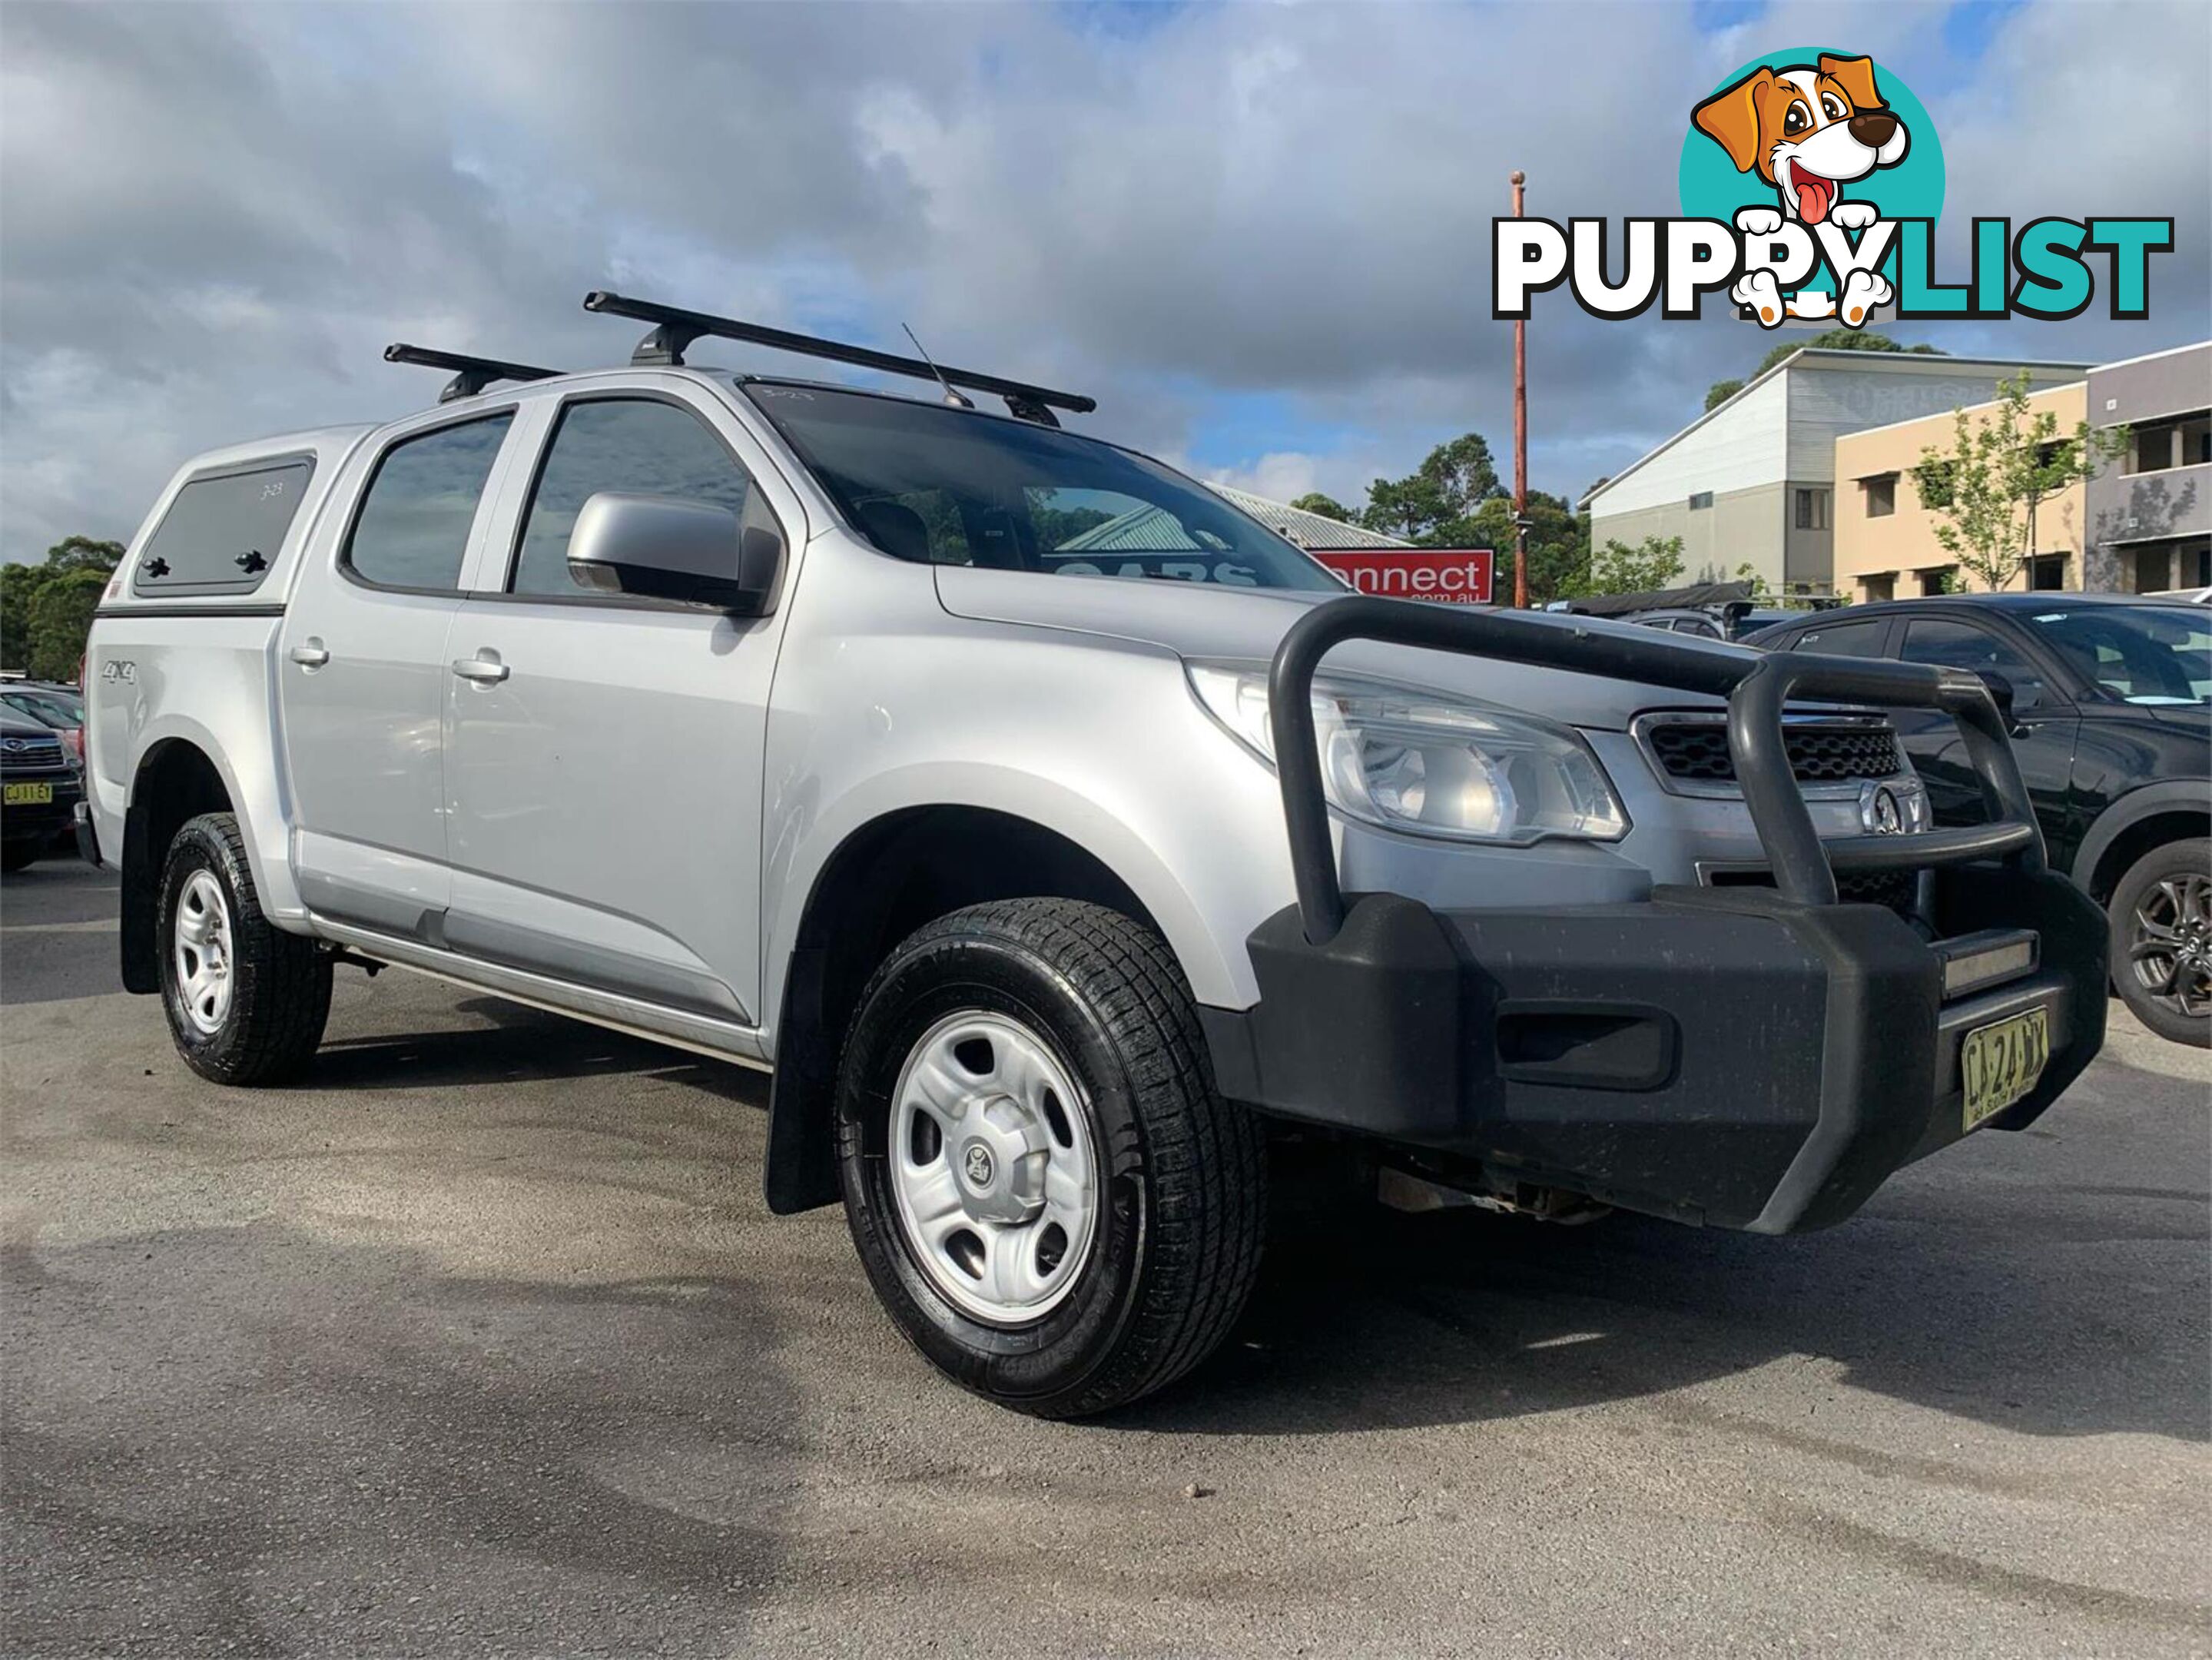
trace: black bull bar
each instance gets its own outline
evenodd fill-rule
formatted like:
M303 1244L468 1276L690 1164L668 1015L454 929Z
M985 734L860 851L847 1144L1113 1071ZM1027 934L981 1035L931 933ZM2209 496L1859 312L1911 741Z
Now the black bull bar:
M1535 1184L1683 1219L1777 1233L1827 1225L1851 1213L1896 1169L1957 1140L1979 1122L2016 1130L2039 1116L2097 1052L2104 1028L2106 930L2095 903L2045 866L2042 840L1996 705L1977 677L1936 666L1781 653L1757 656L1591 626L1351 597L1319 605L1289 629L1272 662L1269 712L1297 901L1261 923L1247 941L1260 995L1249 1008L1200 1010L1222 1092L1274 1116L1351 1133L1425 1169ZM1333 647L1358 638L1437 649L1727 697L1729 746L1775 886L1655 886L1638 902L1436 909L1406 894L1342 891L1310 705L1315 672ZM1984 796L1986 824L1821 841L1792 772L1782 722L1790 700L1942 709L1955 721ZM2022 1015L2048 1031L2048 1061L2027 1094L1986 1116L1966 1101L1966 1044ZM1838 902L1837 872L1923 872L1916 926L1887 907Z
M1316 607L1288 630L1270 666L1269 714L1301 916L1309 941L1325 945L1344 924L1345 906L1333 848L1310 701L1313 678L1325 654L1352 639L1407 645L1728 697L1727 737L1741 789L1781 895L1806 904L1837 903L1836 872L1917 868L2003 857L2027 874L2044 872L2045 846L2001 717L1985 684L1965 671L1885 660L1779 652L1746 658L1661 637L1632 638L1583 626L1391 599L1349 597ZM1784 740L1783 712L1792 697L1892 708L1936 708L1956 721L1984 796L1988 823L1912 834L1820 839L1794 777Z

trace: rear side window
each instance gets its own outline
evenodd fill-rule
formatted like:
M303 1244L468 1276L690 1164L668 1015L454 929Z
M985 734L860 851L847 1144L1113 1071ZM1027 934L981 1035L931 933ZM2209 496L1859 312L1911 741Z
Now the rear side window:
M1807 631L1789 644L1787 648L1816 654L1880 657L1889 621L1885 617L1832 625Z
M349 538L342 562L362 580L378 587L434 591L455 591L481 494L513 418L510 412L431 431L404 441L386 451L377 466Z
M743 518L750 486L750 477L700 417L670 404L644 399L591 399L568 404L560 417L528 510L510 590L518 593L604 597L599 591L584 589L572 580L567 564L568 546L577 515L592 494L606 491L661 496L727 508Z
M298 456L274 464L199 476L183 485L143 550L133 576L133 593L148 597L248 593L258 587L276 560L313 471L312 458Z

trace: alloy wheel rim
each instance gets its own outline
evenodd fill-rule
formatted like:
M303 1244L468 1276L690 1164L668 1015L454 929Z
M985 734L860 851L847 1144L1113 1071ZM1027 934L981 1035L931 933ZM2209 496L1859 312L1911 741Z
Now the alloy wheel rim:
M1033 1324L1064 1301L1080 1277L1097 1228L1098 1163L1087 1103L1066 1067L1037 1034L1009 1016L970 1009L941 1018L914 1044L894 1091L888 1158L895 1206L908 1250L934 1288L960 1311L984 1323L1005 1327Z
M2139 987L2159 1001L2186 1017L2212 1015L2212 874L2190 873L2159 879L2137 901L2134 912L2130 965Z
M178 998L185 1017L195 1030L208 1037L222 1031L231 1006L234 985L233 933L227 900L221 885L210 872L196 869L186 879L175 908L173 950Z

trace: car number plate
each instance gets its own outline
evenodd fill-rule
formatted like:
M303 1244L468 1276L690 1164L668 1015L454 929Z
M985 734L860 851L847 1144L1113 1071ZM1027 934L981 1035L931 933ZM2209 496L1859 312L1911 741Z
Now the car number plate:
M9 806L27 805L50 805L52 800L52 787L51 783L9 783L0 787L0 805Z
M1970 1131L2024 1098L2035 1087L2050 1055L2049 1011L2039 1008L1970 1031L1965 1038L1960 1061L1963 1096L1963 1130Z

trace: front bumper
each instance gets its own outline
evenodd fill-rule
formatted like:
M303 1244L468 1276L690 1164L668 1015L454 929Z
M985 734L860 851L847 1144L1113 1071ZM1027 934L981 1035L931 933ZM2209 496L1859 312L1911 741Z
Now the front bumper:
M2051 1051L2033 1091L1988 1122L2015 1130L2038 1117L2099 1051L2105 1020L2106 919L2086 895L2045 869L2041 839L2002 722L1979 680L1949 670L1844 658L1723 652L1391 601L1347 599L1315 608L1287 633L1271 671L1269 708L1299 903L1266 921L1247 941L1261 997L1249 1010L1201 1010L1219 1088L1263 1110L1477 1167L1477 1186L1545 1186L1681 1219L1779 1234L1847 1218L1897 1169L1966 1133L1960 1058L1969 1033L2033 1008L2045 1012ZM1352 637L1390 640L1728 696L1728 747L1772 886L1657 886L1646 902L1512 909L1437 909L1405 894L1342 892L1312 726L1310 682L1326 651ZM1990 823L1923 833L1821 839L1788 762L1783 712L1790 696L1948 712L1982 783ZM1921 900L1911 920L1885 906L1838 903L1838 875L1911 877ZM1973 937L2007 942L2002 952L1959 957Z
M1480 1163L1493 1178L1565 1189L1625 1207L1699 1223L1780 1233L1824 1226L1850 1216L1893 1171L1966 1134L1959 1059L1966 1032L2036 1006L2048 1011L2051 1052L2034 1091L1990 1123L2015 1130L2036 1119L2096 1054L2104 1037L2104 916L2062 878L1973 868L1943 873L1936 896L1938 928L1954 937L1996 927L2033 930L2039 953L2025 972L1946 1001L1942 952L1896 912L1875 905L1805 905L1765 889L1659 888L1650 903L1547 909L1439 912L1398 895L1363 896L1327 946L1309 945L1295 907L1263 923L1249 942L1262 996L1249 1011L1201 1011L1222 1092L1272 1113L1396 1146Z
M44 784L51 787L50 801L0 806L0 837L9 843L36 842L47 847L70 838L75 810L83 798L82 787L73 774L44 773L9 776L5 782Z

